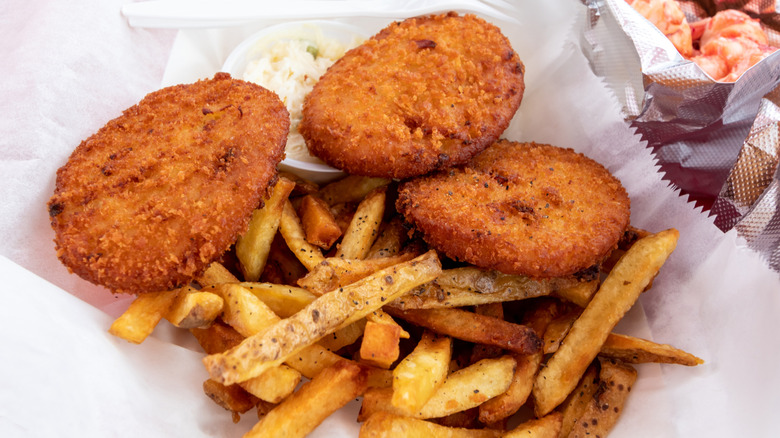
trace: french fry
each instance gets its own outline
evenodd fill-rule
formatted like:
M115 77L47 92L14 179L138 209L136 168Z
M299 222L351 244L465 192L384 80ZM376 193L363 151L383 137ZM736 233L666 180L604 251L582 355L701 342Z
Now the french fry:
M451 373L444 382L425 403L422 408L411 416L419 419L438 418L476 407L488 400L504 392L510 385L515 366L515 360L509 355L494 359L485 359L460 370ZM358 420L362 422L378 411L386 411L400 415L404 413L392 405L393 388L375 388L366 391Z
M629 393L637 377L637 373L635 369L628 365L623 364L613 360L601 360L601 369L599 375L599 387L595 395L589 402L587 408L583 414L575 423L569 435L573 438L581 438L597 436L605 436L614 426L622 412Z
M541 349L541 341L538 335L531 329L525 326L455 308L437 309L417 309L401 310L388 306L384 309L394 317L400 318L412 323L455 338L475 343L497 346L514 352L526 354L532 353Z
M318 264L325 260L320 249L320 248L306 241L304 230L292 204L288 201L285 202L280 222L279 230L285 241L297 259L309 270L313 269Z
M340 242L335 256L348 259L364 259L376 239L380 225L384 214L386 197L385 188L378 188L370 193L360 202L355 213Z
M392 396L391 403L407 416L419 411L433 394L444 382L448 373L450 360L452 356L452 339L446 336L439 336L432 332L425 331L414 350L399 363L393 371Z
M126 311L115 320L109 328L109 332L113 335L133 343L140 344L151 334L159 322L169 311L179 293L179 289L174 290L141 294L132 302Z
M226 267L218 262L212 262L200 277L197 278L197 283L202 287L204 287L221 283L234 283L239 281Z
M297 258L293 253L280 233L277 233L272 243L266 266L263 271L260 278L260 282L288 285L297 285L297 281L305 275L309 271Z
M486 358L494 358L503 355L504 353L503 349L493 345L475 344L472 348L470 359L470 362L473 363ZM481 315L488 316L500 319L504 319L504 315L503 304L499 302L494 303L490 303L474 306L474 313Z
M319 195L328 205L332 206L338 204L360 201L376 188L387 186L391 181L390 179L358 176L354 175L349 176L333 182L321 188Z
M361 336L363 336L366 325L366 319L361 319L338 330L320 339L318 343L329 350L335 352L346 346L354 344Z
M550 354L556 352L576 320L582 312L582 310L578 308L572 308L559 315L549 324L544 332L544 354Z
M225 303L223 310L222 319L242 335L246 337L252 336L278 321L278 317L259 299L248 289L237 283L222 283L210 287L208 290L222 297Z
M473 267L463 267L445 270L442 275L436 281L418 288L399 302L394 303L394 306L404 309L422 309L471 306L499 302L514 301L548 295L552 293L576 287L580 282L570 279L557 278L538 280L523 276L505 274L492 270L486 270Z
M316 296L303 288L278 284L269 283L247 282L243 282L239 284L247 289L264 303L277 315L282 318L286 318L296 313L316 299Z
M600 280L596 279L585 282L577 282L573 284L556 289L554 294L577 305L582 308L586 307L597 290L600 284Z
M303 437L310 433L326 418L331 414L364 392L366 388L366 373L360 366L348 361L340 361L325 369L315 377L265 415L244 437L278 437L283 436L288 438Z
M381 368L389 369L392 364L398 359L400 352L399 343L401 330L399 325L384 324L368 321L365 325L361 346L359 351L361 362L366 363Z
M306 241L323 249L328 249L342 236L342 230L331 212L326 202L313 195L306 195L301 199L301 203L299 207L299 215L305 235Z
M558 438L560 433L562 421L562 415L558 412L553 412L543 417L526 421L502 436L505 438Z
M294 182L284 178L279 178L271 190L270 196L265 201L262 207L253 211L247 231L237 239L235 246L236 252L245 280L250 281L257 281L266 263L272 241L278 229L284 204L295 186Z
M245 337L230 326L218 319L210 326L206 328L195 328L190 330L203 350L208 354L221 353L239 344Z
M191 287L186 287L181 290L165 317L170 322L176 327L188 329L193 328L206 327L212 324L222 311L224 300L219 296L212 293L199 291Z
M476 429L456 428L444 426L429 421L393 414L388 412L380 411L369 417L362 425L359 434L360 438L386 438L409 437L454 438L496 438L501 436L501 431L486 429Z
M233 412L233 421L238 422L240 414L244 413L256 406L257 399L237 385L226 386L210 379L203 382L203 392L217 404L227 410Z
M559 409L562 414L562 422L559 437L568 437L575 423L584 413L599 387L599 379L598 377L599 369L596 361L588 367L588 368L575 389L561 405Z
M367 315L365 320L381 324L385 324L397 327L399 331L399 336L404 339L409 339L410 336L408 332L401 327L393 318L382 309L381 308L375 310Z
M378 272L360 281L323 295L296 314L269 327L256 335L249 337L236 347L224 353L204 357L204 364L211 377L220 383L229 384L241 381L261 374L265 369L278 365L297 352L314 343L326 335L361 318L420 284L430 281L440 274L441 268L435 252L431 251L422 256Z
M510 386L507 391L487 401L479 407L479 420L486 424L492 424L503 420L509 417L519 410L526 402L531 392L535 377L545 356L541 349L533 354L513 354L517 364ZM557 311L557 304L554 300L542 299L534 302L534 307L527 311L527 315L523 319L523 323L536 332L543 332Z
M404 227L402 221L399 216L395 216L387 222L383 222L380 232L366 256L366 259L389 257L402 253L403 245L407 238L407 231Z
M270 368L260 375L251 379L238 383L241 388L260 399L270 403L279 403L293 392L301 380L301 373L283 364L278 367Z
M599 355L621 360L625 363L663 363L676 364L688 366L694 366L702 364L703 360L689 353L666 344L659 344L643 339L625 335L610 333L599 352Z
M408 252L403 254L382 258L377 258L368 260L350 259L335 257L330 257L314 267L311 271L298 281L298 285L318 296L361 279L377 271L414 258L421 255L413 252Z
M637 241L626 253L612 270L581 315L575 322L561 345L537 376L533 391L537 416L546 415L566 398L576 385L592 360L596 357L608 335L617 323L635 302L646 286L654 277L674 249L679 235L676 230L672 229L651 235Z

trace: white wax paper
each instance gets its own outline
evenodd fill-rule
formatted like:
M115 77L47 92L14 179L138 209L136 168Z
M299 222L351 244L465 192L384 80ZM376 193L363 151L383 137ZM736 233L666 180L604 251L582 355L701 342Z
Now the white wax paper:
M86 2L11 1L0 5L2 116L0 120L0 196L3 202L0 230L3 287L0 320L0 395L0 436L239 436L255 422L250 412L239 425L231 425L228 413L204 398L200 386L206 375L197 352L176 345L179 341L166 322L140 347L106 335L112 317L124 310L129 298L115 296L68 273L56 259L45 205L54 189L55 173L79 142L158 86L213 76L235 44L265 24L226 29L167 31L129 28L118 12L122 1ZM545 142L576 149L605 164L623 182L632 198L632 224L652 231L672 227L681 230L680 244L650 289L618 329L684 348L707 361L700 367L639 365L639 378L625 412L611 437L773 436L773 407L780 406L780 382L774 370L780 356L774 334L780 332L780 279L751 252L744 249L732 232L724 234L662 181L649 151L623 122L617 100L592 73L579 47L579 20L584 20L584 7L575 0L538 1L523 0L511 11L522 24L505 25L497 21L526 65L526 92L521 108L505 135L509 139ZM322 425L318 436L356 436L355 402ZM348 19L373 33L388 23L386 19Z

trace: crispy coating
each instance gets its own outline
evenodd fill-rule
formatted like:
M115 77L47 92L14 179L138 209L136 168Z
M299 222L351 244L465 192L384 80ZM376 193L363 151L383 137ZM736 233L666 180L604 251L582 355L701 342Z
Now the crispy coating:
M598 163L574 151L547 145L501 140L472 159L468 165L409 180L400 186L397 208L422 234L428 243L451 258L506 273L542 277L568 276L599 263L616 245L629 223L630 215L630 200L621 183Z
M219 73L212 79L165 88L150 94L80 144L57 174L55 191L48 205L58 256L69 269L83 278L117 292L139 293L170 289L187 283L223 253L245 229L250 215L266 195L268 186L276 179L276 166L281 159L289 127L289 116L283 104L275 94L259 86L231 78L228 74Z
M524 90L524 65L498 28L472 15L449 14L411 18L390 25L360 46L350 51L326 72L305 100L300 130L311 153L333 166L357 175L403 178L424 174L436 169L462 164L494 142L508 126L521 102Z

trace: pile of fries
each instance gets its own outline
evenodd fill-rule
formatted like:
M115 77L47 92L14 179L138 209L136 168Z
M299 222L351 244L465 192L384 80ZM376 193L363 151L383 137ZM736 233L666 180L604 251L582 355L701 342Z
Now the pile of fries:
M140 344L163 318L192 333L206 353L203 362L210 377L203 385L203 392L237 419L254 409L260 420L245 436L306 436L328 416L355 398L362 398L360 435L368 437L423 436L474 437L556 437L605 436L617 421L637 374L631 363L657 362L693 366L703 361L674 347L611 332L645 290L675 247L679 233L672 229L653 234L631 228L609 259L588 278L558 278L539 280L481 269L449 260L431 250L407 228L393 207L395 184L387 179L350 176L322 187L289 174L282 174L262 207L254 212L248 230L219 263L214 263L194 284L177 290L141 294L111 326L111 334Z

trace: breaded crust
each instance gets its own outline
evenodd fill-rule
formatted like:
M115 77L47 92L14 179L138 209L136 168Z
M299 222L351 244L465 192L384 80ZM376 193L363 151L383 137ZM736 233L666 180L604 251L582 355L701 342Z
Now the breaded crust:
M400 185L397 208L422 234L427 243L451 258L506 273L542 277L568 276L600 263L616 245L629 223L630 217L630 200L621 183L598 163L574 151L547 145L501 140L477 156L466 166L410 180Z
M275 94L257 85L233 79L226 73L218 73L213 79L165 88L150 94L80 144L57 174L55 191L48 205L58 256L69 269L83 278L117 292L138 293L166 290L186 284L223 253L246 228L250 214L264 198L268 187L276 178L276 166L281 159L289 127L289 115L284 105Z
M472 15L450 14L412 18L390 25L360 46L350 51L325 73L305 100L300 130L311 153L332 166L353 174L382 177L405 178L424 174L436 169L462 164L497 140L509 124L521 102L524 90L524 65L498 28Z

